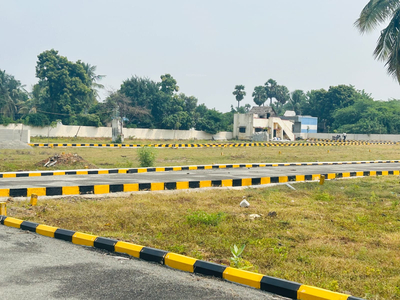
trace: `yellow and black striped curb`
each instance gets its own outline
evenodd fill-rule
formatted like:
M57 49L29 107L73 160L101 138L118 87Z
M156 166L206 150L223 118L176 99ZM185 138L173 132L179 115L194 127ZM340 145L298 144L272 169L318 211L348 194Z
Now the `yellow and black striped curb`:
M400 144L400 142L356 142L352 141L350 142L317 142L307 143L285 142L254 143L235 143L213 144L151 144L147 145L137 144L108 144L86 143L30 143L29 146L36 147L48 147L52 148L61 147L88 147L111 148L139 148L143 147L162 148L220 148L243 147L294 147L317 146L337 146L360 145L395 145Z
M63 196L93 194L104 194L120 192L154 191L171 190L181 190L211 187L241 187L257 185L262 185L278 183L297 182L319 180L323 175L325 179L346 178L350 177L400 175L399 170L391 170L389 171L366 171L320 174L265 177L234 179L194 181L168 182L131 183L123 184L97 185L68 186L50 187L15 188L5 189L0 189L0 197L28 197L35 193L38 196Z
M239 168L275 167L294 166L305 166L328 165L364 164L385 163L400 163L400 160L378 160L374 161L358 161L336 162L311 162L289 163L266 163L244 164L229 164L207 165L178 166L164 167L134 168L107 169L79 170L73 170L41 171L13 172L8 172L0 173L0 178L11 178L34 177L47 176L70 175L90 175L113 174L127 174L155 172L181 171L196 170L224 169Z
M251 272L213 263L158 249L134 244L103 237L59 228L40 224L0 215L0 223L3 225L33 232L42 235L74 243L80 245L98 248L108 251L127 254L133 257L142 259L146 261L158 263L182 271L221 278L233 282L245 285L278 295L292 299L306 299L323 300L327 299L348 300L361 300L361 298L354 297L349 295L330 291L307 285L303 285L298 283Z

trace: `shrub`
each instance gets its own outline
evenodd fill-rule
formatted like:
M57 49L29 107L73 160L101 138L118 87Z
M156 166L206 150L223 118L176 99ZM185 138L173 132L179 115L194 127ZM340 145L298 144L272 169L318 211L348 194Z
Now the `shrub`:
M140 167L152 167L154 164L156 157L156 153L155 149L146 147L142 147L144 148L139 148L137 151L139 159L140 165Z

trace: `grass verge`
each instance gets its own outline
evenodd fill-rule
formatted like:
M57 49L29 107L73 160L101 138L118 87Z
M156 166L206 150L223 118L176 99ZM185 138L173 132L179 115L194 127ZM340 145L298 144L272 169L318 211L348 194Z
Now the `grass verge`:
M347 180L331 180L321 186L316 183L295 183L295 192L284 185L259 189L200 191L165 193L140 193L127 198L99 199L66 198L61 200L39 200L37 207L30 207L27 202L9 202L8 211L10 216L54 226L118 239L167 250L205 260L229 265L232 245L247 245L242 255L246 269L277 277L370 299L400 299L400 257L398 253L400 246L400 186L398 177L386 176ZM248 209L238 206L244 195L251 204ZM259 214L259 218L251 219L251 214Z
M319 147L259 147L225 148L221 149L215 148L162 149L154 149L157 156L153 166L169 166L188 165L215 164L286 162L331 161L370 160L381 160L398 159L400 145L370 145L368 146L341 146ZM101 148L73 148L33 148L29 150L0 150L0 172L5 172L29 170L40 170L81 169L85 167L85 163L78 163L67 165L61 165L57 164L53 167L47 168L37 163L62 152L78 154L89 163L99 168L135 168L140 166L137 149Z

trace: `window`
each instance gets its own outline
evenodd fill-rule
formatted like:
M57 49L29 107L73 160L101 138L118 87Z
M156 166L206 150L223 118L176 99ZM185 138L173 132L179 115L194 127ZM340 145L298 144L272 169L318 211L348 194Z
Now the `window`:
M245 133L246 131L246 127L239 127L239 133Z

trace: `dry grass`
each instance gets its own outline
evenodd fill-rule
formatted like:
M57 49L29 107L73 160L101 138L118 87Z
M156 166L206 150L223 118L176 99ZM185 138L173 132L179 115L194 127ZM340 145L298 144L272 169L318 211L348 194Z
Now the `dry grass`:
M282 162L328 161L367 160L390 159L398 159L400 145L371 145L365 146L295 147L257 147L225 148L221 149L215 148L160 149L156 149L157 157L154 166L168 166L187 165L245 163ZM0 172L24 170L77 169L84 168L85 164L79 164L61 167L56 165L52 168L37 165L38 162L56 154L64 153L76 153L91 164L100 168L129 168L140 167L136 149L102 148L70 148L33 148L29 150L0 150Z
M251 270L277 277L370 299L400 299L400 207L400 187L398 177L391 176L348 180L332 180L321 186L315 183L295 184L296 192L284 186L256 189L201 191L166 193L144 193L121 199L90 199L68 198L61 200L39 200L37 207L29 207L27 202L14 202L9 204L9 215L15 217L107 237L112 237L139 244L167 250L218 263L229 264L230 246L246 244L243 256ZM248 209L240 208L239 204L244 195L251 205ZM260 214L261 218L251 221L249 214ZM269 216L268 212L276 212L276 216Z

